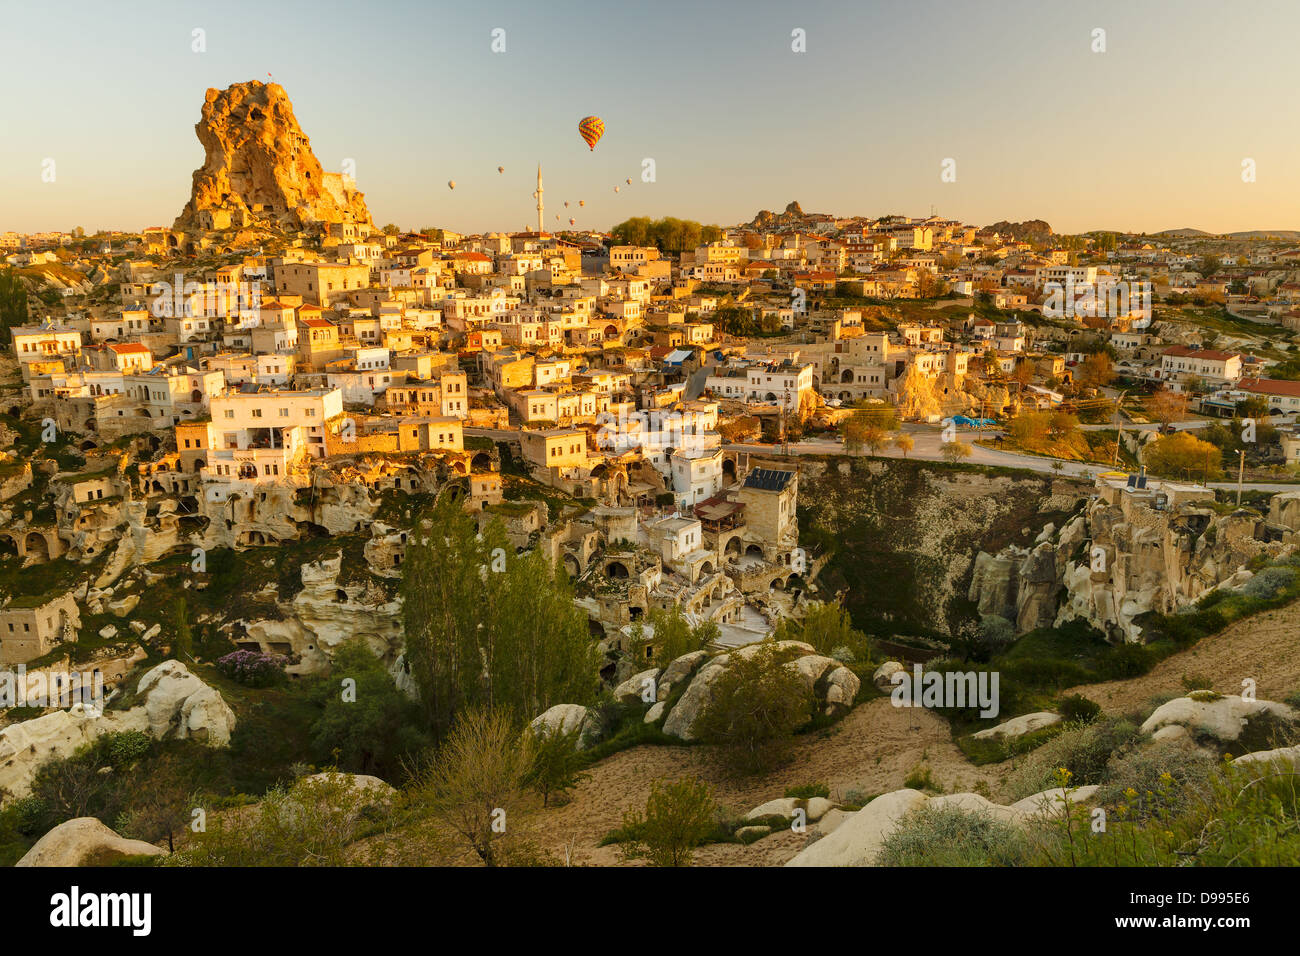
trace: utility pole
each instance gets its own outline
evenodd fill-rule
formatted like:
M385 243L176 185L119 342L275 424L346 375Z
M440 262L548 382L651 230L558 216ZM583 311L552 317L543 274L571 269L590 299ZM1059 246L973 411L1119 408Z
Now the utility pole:
M1241 507L1241 503L1243 486L1245 449L1241 449L1239 453L1240 454L1238 483L1236 504L1239 509Z
M1116 415L1117 437L1113 462L1113 467L1118 467L1118 459L1120 447L1122 440L1122 419L1121 410L1122 402L1127 392L1127 390L1121 392L1116 404Z

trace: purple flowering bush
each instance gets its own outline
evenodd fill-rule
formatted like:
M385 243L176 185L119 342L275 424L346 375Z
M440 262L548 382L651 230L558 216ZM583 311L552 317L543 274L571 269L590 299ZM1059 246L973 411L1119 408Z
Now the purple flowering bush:
M237 650L218 659L215 664L221 672L242 685L256 688L273 686L284 682L286 678L285 669L288 659L284 656L249 650Z

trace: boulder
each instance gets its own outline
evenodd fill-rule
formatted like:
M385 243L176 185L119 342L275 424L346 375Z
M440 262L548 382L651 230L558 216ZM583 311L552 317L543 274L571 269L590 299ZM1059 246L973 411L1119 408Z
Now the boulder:
M878 689L887 691L892 689L893 685L892 678L893 674L905 670L904 666L896 661L888 661L879 666L874 673L872 679L873 683Z
M157 856L166 853L161 848L142 841L125 839L94 817L80 817L66 821L46 833L15 865L21 867L56 867L107 866L125 857L142 855Z
M137 690L147 716L149 733L160 739L174 732L177 739L193 738L210 746L227 746L236 722L234 714L217 691L204 683L180 661L168 659L141 677Z
M701 650L686 654L675 659L666 666L660 674L656 700L665 701L671 693L673 686L691 675L709 656L707 651Z
M697 739L693 730L693 726L711 696L711 688L724 671L727 655L721 655L703 666L695 675L685 691L670 711L663 727L664 732L688 741Z
M1300 746L1292 746L1262 751L1257 751L1241 755L1232 760L1232 766L1251 767L1265 765L1277 765L1300 764Z
M584 749L593 742L599 731L596 725L596 718L583 705L567 704L556 704L530 721L529 728L536 732L544 728L550 733L559 732L567 735L577 731L578 735L578 749Z
M784 865L796 867L821 866L871 866L884 839L907 813L927 802L927 797L917 790L904 789L879 796L860 810L850 815L832 831L804 848Z
M651 706L647 711L644 718L644 723L654 723L661 718L666 707L666 702L661 700Z
M981 795L969 792L935 796L928 801L927 807L935 809L954 808L970 813L983 813L996 820L1012 824L1023 823L1024 811L1016 806L1006 806L993 803Z
M657 691L657 682L660 672L660 668L652 668L636 674L619 684L613 691L615 699L624 704L645 702L645 690L649 690L651 700L647 703L652 703L658 700Z
M821 819L828 812L834 808L834 804L825 798L817 797L804 799L787 797L770 800L752 809L745 815L744 819L751 820L772 816L792 818L797 810L803 810L806 822L814 822Z
M1005 739L1014 739L1033 731L1060 723L1062 719L1058 714L1047 712L1036 712L1015 717L994 727L979 731L973 734L973 738L982 740L998 738Z
M1098 789L1097 785L1086 785L1070 789L1056 788L1038 793L1011 804L1012 809L1028 815L1035 815L1058 812L1064 804L1086 803L1093 797Z
M376 776L345 773L334 771L326 771L302 778L306 782L343 782L373 798L377 802L387 802L396 796L398 791L386 782Z
M1299 716L1295 710L1284 704L1261 700L1245 700L1238 696L1220 696L1202 692L1194 692L1195 696L1177 698L1162 705L1153 712L1141 726L1142 733L1152 733L1171 725L1181 726L1194 737L1208 737L1223 744L1237 741L1251 722L1262 718L1293 722Z

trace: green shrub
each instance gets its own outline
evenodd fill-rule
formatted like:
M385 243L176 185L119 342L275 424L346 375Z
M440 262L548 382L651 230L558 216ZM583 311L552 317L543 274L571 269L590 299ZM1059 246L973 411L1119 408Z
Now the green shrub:
M1216 768L1216 761L1204 751L1173 742L1156 742L1121 750L1108 763L1096 799L1106 806L1125 805L1134 817L1149 816L1163 809L1180 809L1194 800L1207 798L1210 792L1211 777Z
M829 787L823 783L815 783L791 787L785 789L784 798L808 799L819 797L828 799L830 795Z
M896 829L885 838L875 861L877 866L1016 866L1025 862L1032 847L1024 833L1014 826L994 819L986 813L966 811L957 807L938 808L924 806L904 817Z
M1013 801L1059 786L1057 775L1061 768L1070 771L1072 784L1078 786L1102 783L1111 755L1138 736L1138 727L1130 721L1119 719L1103 719L1084 724L1070 724L1055 737L1034 751L1007 779L1007 789Z
M1087 723L1099 716L1101 709L1100 705L1080 694L1073 694L1059 700L1057 709L1064 720L1069 723Z
M1286 567L1272 566L1261 569L1241 588L1241 593L1248 597L1261 600L1271 600L1296 581L1296 571Z

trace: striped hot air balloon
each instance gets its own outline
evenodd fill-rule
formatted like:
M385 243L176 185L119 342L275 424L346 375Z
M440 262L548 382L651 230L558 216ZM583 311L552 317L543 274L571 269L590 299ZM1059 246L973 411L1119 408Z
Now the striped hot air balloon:
M592 151L604 132L605 126L602 120L596 116L588 116L580 120L578 127L579 133Z

